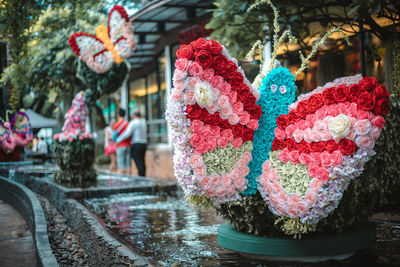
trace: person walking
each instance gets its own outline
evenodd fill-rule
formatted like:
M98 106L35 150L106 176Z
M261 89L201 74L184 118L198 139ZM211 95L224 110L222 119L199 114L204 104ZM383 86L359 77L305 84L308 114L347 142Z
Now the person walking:
M138 170L138 176L146 176L145 153L147 149L147 127L145 119L141 117L140 111L135 110L132 115L132 119L129 124L125 132L120 136L118 138L116 142L118 143L130 138L131 142L131 157L133 159Z
M130 156L130 152L131 140L128 138L116 144L116 152L117 168L118 168L117 172L120 173L129 173L130 167L131 167ZM120 137L126 130L129 124L129 122L124 119L125 115L125 111L124 109L120 109L119 108L117 118L118 116L118 120L114 125L113 129L114 131L114 135L113 139L116 140L117 138L115 137Z
M109 170L111 171L115 171L117 170L116 153L116 145L114 141L113 140L113 125L115 124L115 120L113 118L110 123L104 130L104 134L105 138L104 141L105 155L111 158L111 162Z

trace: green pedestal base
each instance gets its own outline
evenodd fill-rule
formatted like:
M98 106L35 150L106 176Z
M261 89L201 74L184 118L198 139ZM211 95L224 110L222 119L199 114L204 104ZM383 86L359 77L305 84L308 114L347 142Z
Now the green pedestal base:
M341 260L352 256L355 251L369 247L376 241L376 226L373 224L367 224L345 233L302 239L293 239L282 237L266 238L247 234L235 231L229 224L222 224L218 229L218 233L217 237L219 245L225 248L239 252L246 256L261 259L276 261L290 261L313 262L323 261L333 259Z

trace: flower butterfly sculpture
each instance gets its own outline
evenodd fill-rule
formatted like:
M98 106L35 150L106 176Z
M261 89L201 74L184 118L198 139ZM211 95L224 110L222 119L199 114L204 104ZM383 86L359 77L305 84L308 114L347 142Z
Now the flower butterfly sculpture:
M126 12L122 6L115 5L108 15L108 28L103 25L99 25L96 29L96 36L86 33L75 33L69 37L69 44L78 57L83 61L94 71L98 73L104 73L108 71L112 68L113 63L121 64L125 58L131 57L137 45L137 41L134 35L133 29L128 16Z
M11 121L9 122L0 122L0 146L4 151L9 152L13 151L16 146L23 147L30 143L33 139L32 127L30 123L29 118L27 114L23 112L16 112Z

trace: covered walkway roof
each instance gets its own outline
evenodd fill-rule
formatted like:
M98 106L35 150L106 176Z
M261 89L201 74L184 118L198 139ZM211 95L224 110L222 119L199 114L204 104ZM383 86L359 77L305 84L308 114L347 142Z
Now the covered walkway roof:
M179 32L183 31L195 25L209 20L212 16L211 10L215 8L212 0L163 0L161 1L150 1L143 6L140 10L130 17L138 43L137 47L133 55L129 60L132 70L130 75L130 79L140 77L148 73L156 67L155 59L164 48L167 45L175 44L178 39Z

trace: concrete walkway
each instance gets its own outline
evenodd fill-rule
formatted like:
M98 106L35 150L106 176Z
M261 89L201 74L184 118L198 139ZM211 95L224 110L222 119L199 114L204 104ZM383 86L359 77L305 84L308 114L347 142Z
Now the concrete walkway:
M36 266L36 262L34 245L31 233L28 228L28 226L23 218L13 207L1 200L0 201L0 266L5 267L24 266Z

